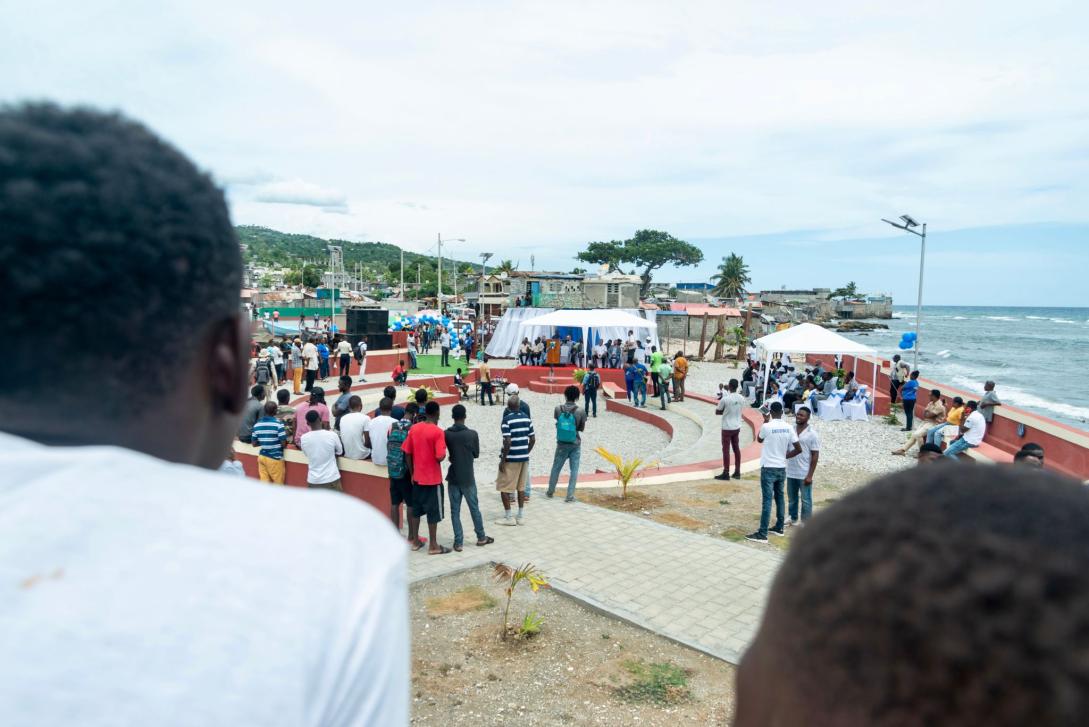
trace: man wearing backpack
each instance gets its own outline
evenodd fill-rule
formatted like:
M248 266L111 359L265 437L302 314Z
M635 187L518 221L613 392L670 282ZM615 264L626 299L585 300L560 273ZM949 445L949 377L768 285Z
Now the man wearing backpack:
M552 498L561 472L565 462L569 463L570 473L565 502L573 502L576 486L581 453L581 439L580 434L584 429L586 421L586 414L577 404L579 393L578 387L571 385L564 390L565 403L556 407L554 413L556 422L557 444L546 497Z
M380 421L383 429L391 420L385 440L384 458L390 482L391 510L391 518L395 525L400 525L400 505L405 504L405 515L409 522L409 529L414 518L411 480L405 462L402 446L412 426L414 417L407 415L398 420L389 418L389 410L392 406L392 401L385 397L380 404L380 417L372 421L376 423ZM376 448L381 445L381 437L375 437L374 427L371 428L372 443ZM375 455L376 450L372 450L372 462L380 463ZM418 518L416 524L418 529Z
M592 416L596 418L597 406L597 392L601 385L601 381L600 376L596 370L597 367L595 363L591 363L588 370L583 378L582 382L585 399L585 412L592 412Z
M355 356L359 366L359 372L360 382L366 382L365 376L366 362L368 347L366 339L362 338L356 347Z
M267 387L271 384L273 389L276 387L275 380L275 371L269 354L267 349L262 349L259 354L258 358L254 365L254 383Z

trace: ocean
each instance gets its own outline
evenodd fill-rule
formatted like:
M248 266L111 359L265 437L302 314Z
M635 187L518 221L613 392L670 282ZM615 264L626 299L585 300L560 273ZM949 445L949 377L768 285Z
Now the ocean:
M919 339L920 345L919 366L922 376L972 392L981 392L984 380L994 379L1000 399L1005 403L1046 416L1078 428L1089 430L1089 379L1082 381L1081 374L1089 372L1089 308L923 306ZM887 358L898 352L912 363L912 351L899 351L898 344L902 333L915 330L915 306L895 306L892 320L878 321L889 325L889 329L848 335L876 349Z

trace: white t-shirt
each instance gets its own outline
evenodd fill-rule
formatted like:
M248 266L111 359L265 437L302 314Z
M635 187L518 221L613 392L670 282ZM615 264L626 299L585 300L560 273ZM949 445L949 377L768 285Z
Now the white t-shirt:
M118 447L47 447L0 433L0 579L4 584L0 607L0 719L6 727L77 724L87 727L133 724L185 727L192 725L324 726L407 725L409 680L405 544L384 516L355 498L339 494L278 487L158 459Z
M363 432L367 430L370 422L370 417L362 412L350 412L341 417L340 424L340 432L345 457L360 460L364 459L370 455L370 449L366 447Z
M448 332L444 331L441 336L441 347L446 348L450 348L450 335Z
M716 412L722 414L721 423L721 430L737 430L741 428L743 407L747 405L747 399L740 394L733 392L727 392L721 398L716 408Z
M338 344L337 349L338 355L352 355L352 347L350 343L346 340L341 340Z
M267 350L274 364L277 365L282 364L283 360L283 353L281 349L277 346L268 346Z
M986 422L982 413L977 410L973 412L964 420L963 425L966 430L962 436L968 444L973 446L977 446L982 443L986 430Z
M309 465L308 469L307 482L313 484L324 484L332 482L340 478L340 473L336 461L336 456L345 453L339 436L334 432L322 429L307 431L300 439L300 448L307 457Z
M385 466L387 462L387 445L388 435L391 427L396 420L391 416L379 415L370 420L368 427L372 446L371 453L371 460L373 464Z
M303 346L302 353L305 369L310 370L316 370L319 368L318 361L319 355L316 347L312 342L308 342Z
M366 340L361 340L357 347L359 353L362 357L366 357L368 349L367 345Z
M787 454L799 440L794 428L781 419L772 419L762 425L759 434L759 438L763 444L761 451L760 467L775 468L785 468L787 464Z
M803 479L807 476L811 460L811 453L820 451L820 441L818 435L812 426L807 426L803 432L797 436L801 449L801 453L787 460L786 469L786 476L793 479Z
M637 363L644 363L646 359L646 351L644 348L636 347L634 354L634 361Z

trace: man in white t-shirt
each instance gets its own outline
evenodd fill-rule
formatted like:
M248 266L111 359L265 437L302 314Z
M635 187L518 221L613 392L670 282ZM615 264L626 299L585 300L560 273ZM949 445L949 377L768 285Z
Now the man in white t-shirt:
M970 401L965 404L964 416L960 428L960 434L946 449L945 456L955 459L961 457L968 458L967 450L978 447L983 441L986 431L987 424L983 414L978 411L978 402Z
M449 330L444 327L441 334L440 340L441 358L440 365L444 367L449 367L449 356L451 345L451 338Z
M358 460L367 459L371 453L368 430L371 418L362 411L362 402L360 396L352 395L348 401L349 411L340 418L339 429L345 457Z
M795 429L782 420L783 407L779 401L771 402L768 414L764 415L765 422L762 426L758 435L758 441L763 444L761 452L761 479L762 505L759 529L745 538L757 542L767 542L767 537L769 532L780 536L784 535L784 490L787 460L798 455L801 450ZM774 527L769 528L771 505L774 494L776 521Z
M735 464L733 474L733 479L740 479L740 431L742 424L742 410L748 404L746 398L737 392L739 384L737 379L732 379L728 382L727 393L723 394L716 407L716 413L721 414L721 442L724 472L714 478L720 480L730 480L730 453L732 448Z
M347 340L342 339L337 343L336 351L338 355L338 368L340 376L350 375L350 364L352 357L352 346Z
M802 523L810 518L812 513L812 491L813 477L819 460L820 441L816 431L809 425L811 413L808 407L802 405L796 413L795 420L795 430L800 448L800 453L787 460L786 479L789 525L799 525L799 496L801 501L800 519Z
M319 354L316 346L312 340L308 340L302 349L302 354L305 371L305 392L310 392L315 384L319 368Z
M387 466L387 444L388 436L391 426L397 421L391 414L393 407L393 400L385 396L380 402L377 415L372 417L368 425L368 431L371 450L371 460L373 464Z
M174 147L118 113L36 104L0 109L0 250L19 250L0 267L0 311L26 344L4 358L7 385L0 390L0 673L0 722L6 727L78 724L84 727L118 725L406 726L409 702L408 621L405 545L387 519L356 498L295 488L270 488L252 479L219 474L244 408L251 325L239 303L243 268L239 246L222 191ZM187 345L149 367L140 365L147 331L166 331ZM64 347L66 353L44 368L34 352ZM110 330L110 336L84 336L79 347L65 347L79 331ZM236 460L253 470L252 457L239 452Z
M299 445L308 460L308 470L307 479L308 487L343 491L339 469L336 460L337 456L343 455L344 451L340 437L334 432L322 429L320 413L312 409L306 413L306 421L311 430L301 436Z

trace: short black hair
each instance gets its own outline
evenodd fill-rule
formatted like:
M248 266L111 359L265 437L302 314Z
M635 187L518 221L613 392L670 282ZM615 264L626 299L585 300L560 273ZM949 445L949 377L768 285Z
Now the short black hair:
M281 389L277 391L277 399L279 403L285 405L289 402L291 394L287 389Z
M580 393L579 388L574 385L568 385L564 390L564 395L566 400L570 402L577 401L579 397Z
M407 403L404 408L407 416L411 417L415 415L419 412L419 405L414 401Z
M941 397L941 393L940 389L931 389L930 392L931 396L935 398L939 398Z
M256 399L263 399L265 396L266 390L264 386L260 384L257 384L252 387L250 391L252 397Z
M390 385L383 388L383 396L391 400L391 407L392 405L392 401L396 399L397 390L394 386Z
M793 687L813 701L813 723L838 723L834 717L846 709L858 724L880 725L1081 725L1089 705L1089 581L1084 577L1089 568L1089 493L1081 484L1038 469L955 465L908 470L884 478L849 495L816 516L796 537L769 599L785 638L772 637Z
M438 416L440 412L440 404L436 401L432 400L427 402L424 408L425 413L430 417L433 416Z
M305 419L307 423L313 426L318 424L321 418L321 416L319 412L311 408L306 414Z
M392 410L394 404L394 400L389 396L385 396L380 400L378 408L380 412L388 412Z
M783 411L783 406L781 402L777 401L773 401L769 407L769 411L774 414L781 414Z
M180 342L199 339L209 326L239 313L242 276L241 253L222 190L179 151L140 124L119 115L86 108L63 108L47 102L0 107L0 306L9 329L18 332L23 342L7 351L6 376L17 384L0 392L0 398L27 404L47 390L80 402L93 395L95 401L117 410L133 403L133 393L143 403L166 394L198 348L181 345L153 366L146 365L147 333L167 333ZM41 366L40 351L64 348L67 353L48 366ZM58 375L68 382L61 388L52 385Z
M451 415L454 420L457 421L465 420L467 415L467 411L465 406L461 404L456 404L451 410Z
M352 395L348 401L349 410L353 411L357 411L362 409L362 399L357 395Z
M414 394L414 398L417 404L421 405L425 404L428 400L428 392L423 388L418 388Z
M277 413L278 407L277 402L267 401L263 407L263 411L265 415L269 416L273 416Z

